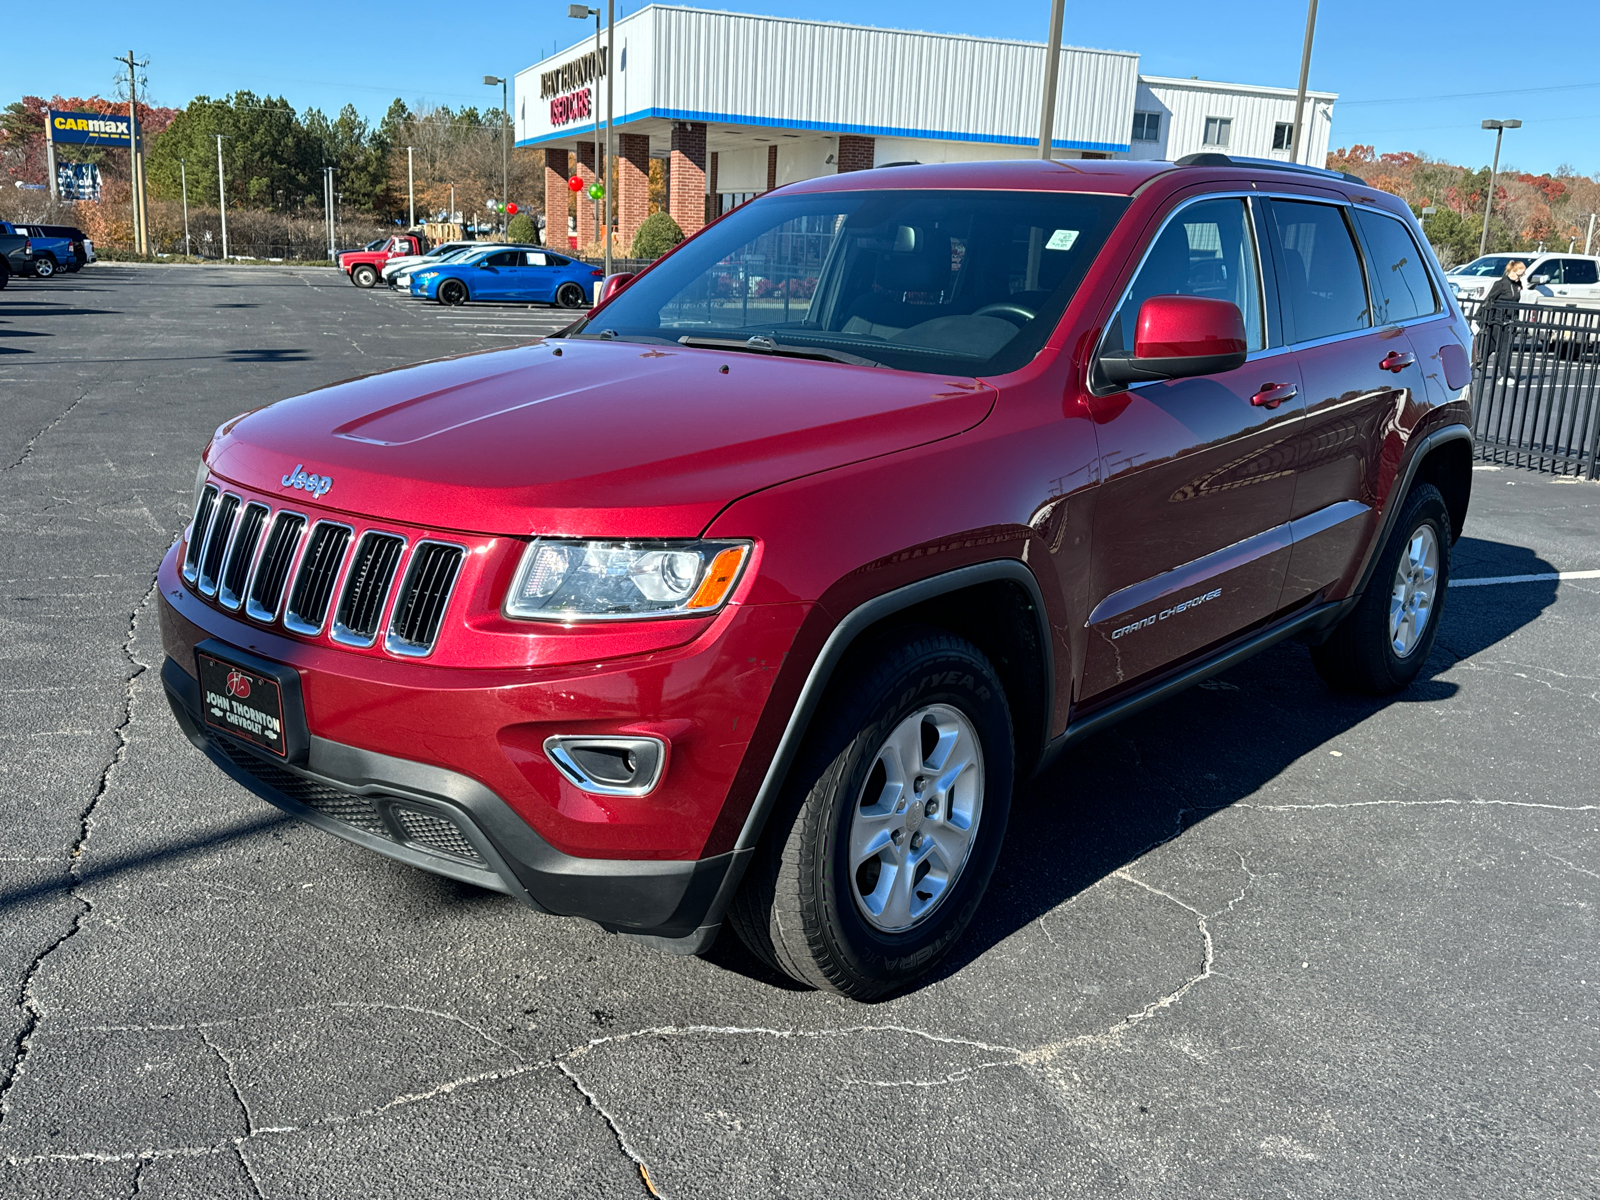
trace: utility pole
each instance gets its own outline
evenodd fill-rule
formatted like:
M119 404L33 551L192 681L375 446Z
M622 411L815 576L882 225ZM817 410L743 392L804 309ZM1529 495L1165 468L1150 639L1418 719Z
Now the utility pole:
M221 220L222 252L222 259L225 263L228 258L228 238L226 220L224 169L223 163L222 144L225 135L216 133L218 163L219 205Z
M180 172L182 195L185 241L185 255L192 258L192 251L187 206L186 169L186 160L180 158Z
M414 176L414 154L413 147L408 146L408 199L409 227L415 227Z
M1593 237L1596 218L1597 214L1591 213L1589 216L1589 222L1588 231L1585 240L1585 256L1590 255L1590 248Z
M1300 162L1304 137L1304 118L1310 61L1313 43L1318 0L1309 0L1297 94L1290 158L1290 162Z
M1520 128L1522 122L1518 120L1484 120L1481 127L1485 129L1493 129L1497 132L1491 176L1487 190L1485 212L1478 256L1482 257L1486 251L1487 237L1494 190L1498 171L1498 162L1504 130L1508 128Z
M129 75L130 161L130 183L135 253L149 254L147 216L144 193L142 155L140 145L140 133L137 118L137 69L148 65L148 60L136 61L131 50L126 57L113 59L128 66Z
M1039 131L1039 158L1049 161L1053 156L1053 126L1056 106L1065 0L1053 0L1051 12Z
M329 260L337 262L336 229L334 207L334 167L324 166L325 207L325 223L328 240Z
M502 128L501 132L503 167L502 205L510 203L508 162L509 158L508 136L509 130L509 118L507 84L507 78L485 75L482 82L486 85L500 85L502 89ZM506 218L502 215L502 229L508 229Z
M605 77L606 103L606 137L605 141L607 173L605 181L609 185L610 165L613 160L613 106L614 80L607 71ZM605 189L605 206L606 226L604 258L604 272L608 276L613 272L613 254L612 235L614 215L612 192L608 185ZM608 65L615 60L614 27L614 16L615 0L607 0L607 38L606 61Z

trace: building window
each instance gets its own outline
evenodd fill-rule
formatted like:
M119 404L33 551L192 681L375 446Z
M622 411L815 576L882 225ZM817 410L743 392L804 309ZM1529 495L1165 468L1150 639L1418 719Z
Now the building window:
M1227 148L1230 144L1231 136L1231 118L1209 117L1205 120L1204 145Z
M1159 140L1160 132L1161 114L1157 112L1135 112L1133 118L1132 140L1138 142L1155 142Z
M1275 126L1273 141L1273 149L1286 151L1292 149L1293 135L1293 124L1288 122L1277 122Z

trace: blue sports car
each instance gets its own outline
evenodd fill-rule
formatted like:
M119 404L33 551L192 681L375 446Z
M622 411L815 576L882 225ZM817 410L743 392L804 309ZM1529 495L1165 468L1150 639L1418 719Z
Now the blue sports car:
M439 300L444 305L460 305L471 301L505 301L540 302L571 308L583 306L592 300L594 283L604 276L601 270L541 248L490 246L449 262L415 271L410 278L410 295Z

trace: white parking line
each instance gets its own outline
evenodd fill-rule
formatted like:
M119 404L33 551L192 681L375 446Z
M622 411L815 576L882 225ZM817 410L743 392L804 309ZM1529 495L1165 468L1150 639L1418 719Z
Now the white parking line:
M1475 578L1450 580L1450 587L1463 587L1583 579L1600 579L1600 570L1589 570Z

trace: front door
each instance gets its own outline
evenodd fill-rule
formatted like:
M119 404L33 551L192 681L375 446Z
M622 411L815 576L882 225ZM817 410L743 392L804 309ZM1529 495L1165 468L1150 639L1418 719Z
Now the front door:
M1295 543L1281 602L1288 607L1323 594L1333 595L1361 561L1404 448L1395 439L1397 426L1413 396L1426 403L1426 385L1418 354L1403 324L1437 311L1440 303L1413 238L1398 219L1344 205L1275 199L1269 203L1269 233L1278 267L1279 289L1286 328L1300 365L1307 418L1297 446L1292 531ZM1353 222L1366 249L1364 272Z
M515 285L518 261L522 258L522 251L501 251L483 258L474 272L469 286L472 299L487 300L505 299Z
M1080 701L1096 703L1271 616L1277 606L1290 545L1287 525L1294 486L1292 444L1303 419L1297 370L1274 333L1275 319L1265 304L1255 226L1245 199L1213 197L1189 203L1168 218L1107 329L1104 350L1130 349L1139 306L1153 294L1199 295L1232 301L1243 313L1252 353L1245 366L1225 374L1139 385L1094 397L1103 482L1096 503L1091 616Z

